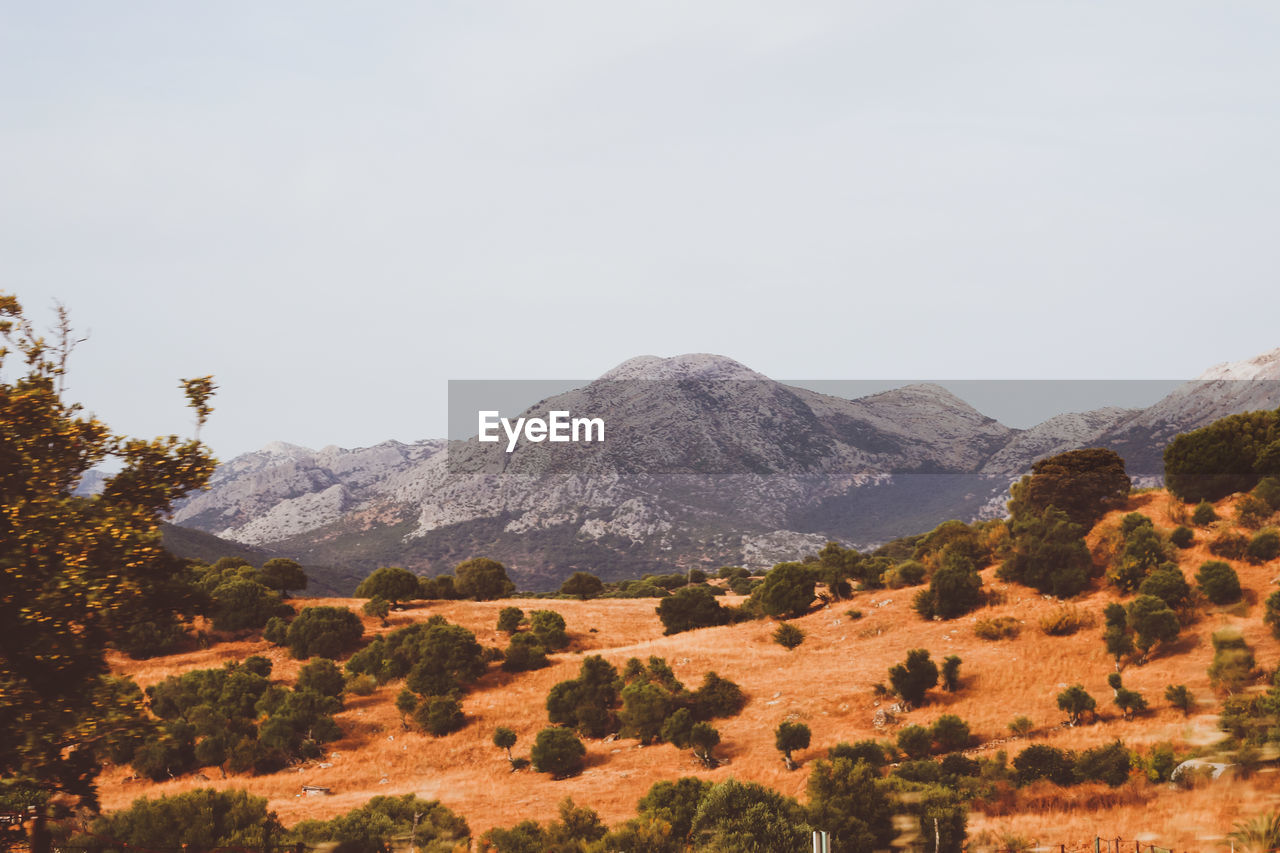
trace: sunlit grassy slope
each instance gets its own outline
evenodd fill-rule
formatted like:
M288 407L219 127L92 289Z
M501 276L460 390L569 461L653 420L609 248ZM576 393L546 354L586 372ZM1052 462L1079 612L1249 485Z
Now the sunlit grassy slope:
M402 684L390 683L368 697L350 697L339 721L346 733L323 761L261 777L222 777L216 769L160 784L131 780L128 768L111 768L100 781L104 809L124 808L133 798L205 786L240 787L265 796L286 823L339 814L379 794L408 793L438 799L467 818L474 832L528 818L548 820L566 795L613 823L633 815L636 802L655 781L689 774L716 781L734 775L803 798L808 766L837 741L892 737L895 728L912 723L927 724L945 712L961 715L985 744L970 754L1018 753L1027 741L1008 741L1008 721L1025 714L1036 723L1035 741L1076 749L1120 739L1138 749L1165 740L1182 749L1213 742L1219 701L1205 674L1213 656L1209 637L1219 626L1239 625L1263 668L1275 668L1280 647L1262 621L1262 601L1272 588L1280 564L1233 563L1247 592L1243 605L1204 609L1175 645L1124 673L1125 685L1144 694L1153 710L1129 723L1112 707L1106 677L1114 669L1101 641L1101 611L1116 592L1099 584L1075 603L1096 616L1096 624L1070 637L1047 637L1038 629L1038 619L1062 605L1028 589L998 581L991 567L982 574L999 602L953 622L923 622L910 607L913 589L869 592L795 620L808 638L791 653L771 641L774 622L760 621L663 637L653 600L440 602L392 615L388 629L366 618L367 633L391 630L439 614L472 630L483 645L506 645L494 626L502 606L552 607L564 615L574 644L544 670L509 676L494 667L463 700L468 726L442 739L404 730L392 703ZM706 771L692 756L669 745L638 746L637 740L587 741L589 764L581 775L560 782L530 771L512 774L503 753L490 743L495 726L510 726L520 737L514 752L526 755L536 733L548 723L543 700L554 683L575 676L583 655L600 653L620 668L629 657L663 656L691 689L709 669L740 683L751 699L740 716L718 721L724 766ZM1280 802L1276 774L1264 771L1248 780L1223 780L1189 792L1136 780L1117 791L1093 784L1065 790L1050 787L1015 814L971 814L970 833L1014 833L1055 845L1102 837L1146 837L1183 849L1203 849L1238 821ZM871 689L911 647L926 647L937 661L951 653L962 657L963 689L954 695L932 690L930 702L879 731L872 720L882 703ZM291 682L300 666L281 649L257 640L222 643L210 649L141 663L114 656L112 665L145 686L174 673L263 653L275 662L273 678ZM1099 700L1100 721L1074 729L1063 728L1055 697L1064 686L1080 682ZM1144 511L1162 530L1173 527L1171 499L1163 492L1147 492L1101 522L1089 539L1095 548L1124 511ZM812 748L796 755L802 769L788 773L774 747L774 728L785 719L804 721L813 730ZM1023 623L1019 637L991 643L974 637L976 619L1010 615ZM1163 701L1164 687L1185 682L1200 702L1200 713L1187 718ZM1201 531L1196 545L1178 555L1188 579L1209 555ZM330 797L301 797L303 784L331 787ZM308 601L358 609L361 600ZM856 622L843 615L851 606L864 612ZM1229 518L1229 500L1218 507Z

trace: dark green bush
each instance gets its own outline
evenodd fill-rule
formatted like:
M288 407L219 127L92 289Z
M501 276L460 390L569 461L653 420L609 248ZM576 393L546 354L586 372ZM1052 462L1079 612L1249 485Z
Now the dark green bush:
M358 616L347 608L327 606L313 606L304 608L289 625L285 640L292 656L301 659L315 656L336 659L354 648L359 642L363 634L363 626Z
M1025 785L1040 779L1046 779L1060 786L1069 786L1075 784L1076 780L1074 763L1070 754L1057 748L1042 744L1038 744L1028 747L1016 756L1013 761L1015 782L1019 785Z
M815 601L815 573L801 563L788 562L778 564L768 572L763 582L752 594L751 604L761 613L772 618L783 619L803 615Z
M1208 561L1202 564L1196 576L1197 583L1204 594L1212 603L1221 605L1238 601L1241 597L1242 591L1237 574L1227 563L1220 561Z
M699 628L729 624L732 616L731 612L719 603L709 589L704 586L690 586L678 590L675 594L662 599L656 610L664 627L664 635L669 635Z
M201 853L221 847L259 847L280 838L283 829L275 813L268 810L266 797L256 797L243 790L197 789L153 799L138 797L127 809L100 816L91 823L94 835L142 849L170 849L180 844L193 853Z
M789 650L791 650L799 646L805 640L805 634L800 628L788 623L782 623L772 635L774 642Z
M1194 533L1189 527L1183 526L1179 526L1172 531L1170 538L1170 542L1180 549L1188 549L1194 542Z
M1268 528L1259 532L1252 538L1246 551L1246 556L1249 562L1256 564L1265 563L1280 557L1280 532L1273 528Z
M418 576L401 567L384 567L376 570L365 579L356 589L354 595L358 598L383 598L392 605L417 598L421 590Z
M1213 504L1207 501L1201 501L1196 507L1192 515L1192 522L1195 526L1202 527L1206 527L1219 519L1218 515Z
M557 780L577 774L584 767L586 751L584 745L569 728L551 727L539 731L531 751L531 760L536 771L549 773Z

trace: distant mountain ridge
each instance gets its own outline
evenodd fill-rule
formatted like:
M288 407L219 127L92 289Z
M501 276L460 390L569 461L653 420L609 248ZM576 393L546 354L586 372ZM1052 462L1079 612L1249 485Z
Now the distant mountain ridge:
M502 559L523 588L550 589L574 570L587 570L609 579L688 566L761 565L798 556L832 538L860 546L927 529L945 519L1001 515L1009 486L1039 458L1082 446L1112 446L1125 457L1131 474L1141 483L1159 479L1162 447L1173 435L1237 411L1280 406L1279 380L1280 349L1246 362L1216 367L1145 410L1110 408L1058 415L1029 429L1009 429L938 385L918 384L850 400L776 382L731 359L705 354L629 359L593 382L530 407L525 416L544 415L552 409L609 414L609 441L566 454L546 444L523 444L508 454L504 445L432 440L314 451L278 442L220 466L209 488L180 505L173 521L228 539L294 556L308 564L341 566L348 577L358 577L381 565L401 565L427 574L449 571L459 560L482 554Z

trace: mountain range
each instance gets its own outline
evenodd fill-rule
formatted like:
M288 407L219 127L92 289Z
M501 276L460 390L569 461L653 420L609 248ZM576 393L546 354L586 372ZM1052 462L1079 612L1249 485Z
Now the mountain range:
M763 566L802 555L833 539L859 547L926 530L949 518L974 519L1001 516L1010 484L1045 456L1088 445L1119 451L1137 485L1159 482L1163 447L1174 435L1232 413L1280 406L1280 349L1247 361L1217 366L1145 409L1107 408L1058 415L1028 429L1013 429L984 414L938 384L914 384L851 400L777 382L725 357L701 354L631 359L584 386L542 401L522 413L533 418L557 410L608 414L608 441L592 445L520 444L509 454L504 442L424 440L408 444L392 441L352 450L332 446L316 451L278 441L219 466L208 488L179 504L173 523L268 553L292 556L308 567L321 589L346 592L375 567L397 564L426 575L447 572L463 559L483 555L502 560L522 589L551 590L573 571L588 570L607 580L721 565Z

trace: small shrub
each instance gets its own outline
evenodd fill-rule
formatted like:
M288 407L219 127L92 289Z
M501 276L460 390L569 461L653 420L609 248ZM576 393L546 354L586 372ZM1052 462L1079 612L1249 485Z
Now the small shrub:
M1208 672L1212 684L1231 692L1239 690L1252 675L1256 664L1253 652L1237 629L1226 628L1215 632L1212 637L1214 657Z
M960 686L960 676L959 672L962 661L960 657L955 655L951 655L944 658L940 673L943 689L948 692L955 692L959 690Z
M1196 507L1192 515L1192 522L1195 526L1202 527L1206 527L1219 519L1213 504L1206 501L1201 501Z
M1264 523L1271 514L1271 508L1267 503L1252 494L1247 494L1236 503L1235 514L1236 520L1239 526L1249 529L1256 529Z
M805 639L805 633L798 627L789 623L782 623L772 635L773 641L789 650L792 650L799 646Z
M568 777L580 772L584 765L586 752L585 747L575 734L569 729L557 727L549 727L539 732L531 751L531 758L535 771L551 773L554 778L559 779Z
M1206 561L1200 568L1196 576L1197 583L1204 594L1212 603L1220 605L1232 603L1241 599L1242 591L1237 574L1227 563L1220 561Z
M1175 564L1170 563L1157 568L1140 585L1138 591L1140 595L1151 595L1162 600L1171 608L1178 608L1186 604L1191 594L1191 588L1182 572Z
M1174 545L1180 549L1188 549L1194 542L1194 533L1189 527L1183 526L1179 526L1172 531L1170 536L1170 540Z
M1260 564L1276 559L1280 554L1280 532L1273 528L1268 528L1257 533L1250 542L1246 550L1246 557L1252 564Z
M1075 762L1076 775L1083 780L1104 782L1111 787L1118 787L1127 781L1132 767L1132 762L1129 752L1118 740L1110 744L1089 749L1080 754Z
M862 618L864 614L859 610L855 609L851 609L846 612L845 616L851 620L851 621L855 621Z
M497 630L505 633L512 634L519 630L520 624L524 617L524 613L520 608L509 606L502 608L499 612L497 623Z
M372 694L377 688L377 679L373 676L368 674L348 675L346 682L346 692L358 696L367 696Z
M1194 696L1186 685L1168 685L1165 690L1164 695L1166 700L1174 707L1182 711L1185 716L1189 715L1195 704Z
M951 752L962 749L968 745L971 739L970 727L962 718L953 714L944 714L937 719L932 727L930 734L940 752Z
M894 589L920 585L924 580L927 574L926 566L915 560L908 560L887 571L883 576L885 586Z
M1012 720L1008 725L1009 731L1016 737L1025 737L1031 733L1034 729L1033 721L1028 717L1020 715Z
M1262 501L1268 507L1271 512L1280 512L1280 478L1269 476L1260 481L1251 494Z
M378 618L385 624L390 611L390 603L385 599L380 596L375 596L367 601L362 607L362 611L365 615Z
M452 697L438 696L422 702L414 713L414 719L424 730L436 736L442 736L462 728L465 724L465 718L459 702Z
M1208 546L1209 550L1213 555L1227 559L1242 559L1247 552L1250 540L1245 535L1231 531L1222 531L1211 540Z
M1060 786L1070 786L1076 782L1074 763L1069 754L1060 749L1042 744L1028 746L1013 760L1015 781L1019 785L1025 785L1040 779L1046 779Z
M1086 712L1093 712L1096 708L1096 702L1079 683L1063 690L1057 697L1057 706L1068 714L1068 722L1072 727L1078 724Z
M1039 622L1040 630L1045 634L1051 636L1068 636L1094 624L1094 620L1091 614L1073 605L1066 605L1057 609L1041 618Z
M974 633L978 638L993 641L1016 637L1020 630L1020 624L1018 620L1009 616L979 619L974 626Z
M1266 600L1264 609L1265 613L1264 617L1264 621L1271 629L1273 635L1280 639L1280 589L1270 594Z
M908 758L915 759L923 758L929 755L933 747L933 738L929 730L923 726L917 725L911 725L901 729L898 733L896 741L898 747Z

